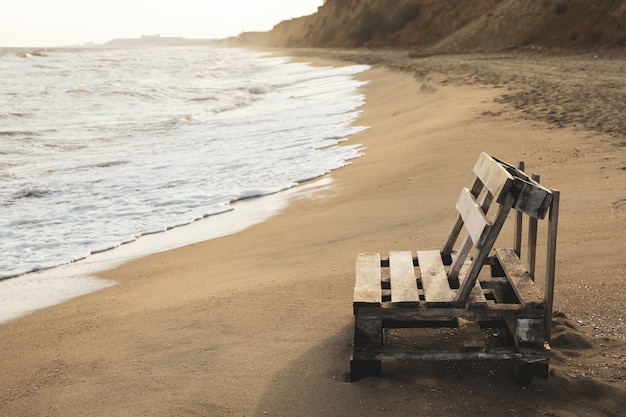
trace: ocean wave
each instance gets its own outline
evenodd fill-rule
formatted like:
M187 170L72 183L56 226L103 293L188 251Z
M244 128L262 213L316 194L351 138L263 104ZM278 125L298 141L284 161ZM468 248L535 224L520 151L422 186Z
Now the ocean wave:
M41 57L47 57L48 55L45 51L39 50L33 50L29 51L21 51L15 54L20 58Z
M127 160L113 160L115 161L110 161L97 163L93 165L94 167L101 168L106 168L129 164L130 162Z
M105 95L121 96L125 96L142 99L154 99L155 97L153 94L136 91L130 91L117 90L113 91L110 91L105 93Z
M265 84L258 84L260 85L255 85L247 87L243 89L253 95L259 95L266 94L272 91L273 90L272 86Z
M39 132L31 131L9 130L11 131L0 131L0 136L5 136L9 137L22 136L28 137L37 136L41 134Z
M28 186L30 187L25 187L15 192L11 195L11 199L14 200L25 198L42 198L47 196L53 193L53 191L48 189L38 188Z
M262 58L244 51L198 50L131 51L142 59L132 60L128 51L91 50L82 54L58 53L44 61L53 69L42 70L27 60L18 62L32 74L25 86L15 71L7 75L0 66L0 90L11 96L11 108L0 98L2 149L10 153L11 165L1 165L3 178L11 182L1 190L3 210L0 270L0 277L24 271L58 265L132 241L143 235L161 232L233 209L230 202L276 193L345 165L346 161L359 155L358 148L336 145L358 130L349 125L356 117L355 109L363 101L354 93L360 84L350 78L345 69L319 69L300 64L283 64L284 60ZM71 67L72 79L64 76Z
M76 87L67 90L67 93L72 94L88 94L89 92L89 90L80 87Z
M214 95L209 95L211 96L194 97L187 99L188 101L193 102L197 102L214 101L219 99L218 97Z
M7 112L5 113L0 113L0 118L19 118L26 117L30 116L30 115L26 113L14 112Z

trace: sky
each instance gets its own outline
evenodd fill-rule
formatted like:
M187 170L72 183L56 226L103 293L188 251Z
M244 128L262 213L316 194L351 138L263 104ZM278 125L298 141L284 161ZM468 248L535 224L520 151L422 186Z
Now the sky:
M267 31L281 21L314 13L324 0L0 0L0 47L43 47L77 45L92 42L99 44L118 38L137 38L143 35L178 36L193 39L208 39L235 36L244 31Z

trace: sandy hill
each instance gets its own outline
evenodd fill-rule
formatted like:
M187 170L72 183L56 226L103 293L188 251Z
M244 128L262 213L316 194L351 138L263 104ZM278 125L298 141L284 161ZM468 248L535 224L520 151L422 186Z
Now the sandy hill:
M362 47L389 46L418 48L433 52L466 52L489 51L533 45L539 45L580 48L595 47L626 46L626 0L390 0L327 0L315 14L281 22L269 32L240 34L239 41L267 46L292 47Z

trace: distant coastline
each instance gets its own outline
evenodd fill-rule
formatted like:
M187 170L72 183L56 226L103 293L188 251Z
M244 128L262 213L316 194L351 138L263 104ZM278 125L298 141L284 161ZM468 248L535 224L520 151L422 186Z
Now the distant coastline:
M191 39L180 37L165 37L158 35L143 35L139 38L117 38L103 43L87 42L81 44L50 46L0 46L0 49L6 50L27 51L21 53L26 57L27 55L42 56L47 56L46 51L57 49L72 48L133 48L166 47L191 46L208 46L224 44L223 40L215 39Z
M91 44L87 44L84 46L121 47L156 47L179 46L194 46L213 45L217 43L218 41L214 39L188 39L181 37L163 37L159 35L144 35L140 38L124 38L114 39L101 45Z

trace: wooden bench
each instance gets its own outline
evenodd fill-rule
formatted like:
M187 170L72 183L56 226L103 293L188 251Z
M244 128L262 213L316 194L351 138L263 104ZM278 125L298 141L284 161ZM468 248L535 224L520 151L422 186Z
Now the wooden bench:
M518 169L482 152L474 167L475 180L470 190L464 187L456 204L458 217L448 238L440 250L392 251L384 260L379 253L360 253L357 258L353 305L355 318L354 345L350 368L351 380L382 374L382 361L512 360L515 365L518 385L529 385L534 375L547 377L550 351L549 343L552 315L559 191L540 186L538 176L528 177L523 171L523 163ZM538 221L547 217L547 246L545 291L542 295L535 284L535 269ZM512 249L493 249L509 213L515 213L514 243ZM526 243L528 248L522 264L521 255L523 218L528 218ZM441 329L446 329L445 338Z

